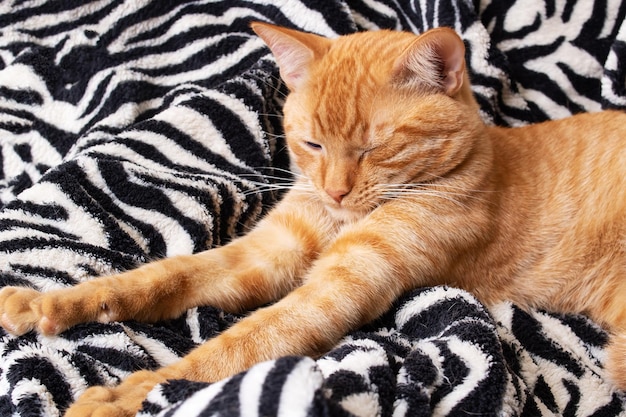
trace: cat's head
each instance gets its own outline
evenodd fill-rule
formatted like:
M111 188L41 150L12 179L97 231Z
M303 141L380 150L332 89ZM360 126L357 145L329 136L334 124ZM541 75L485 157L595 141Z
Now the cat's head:
M482 127L465 70L464 43L453 30L445 28L434 29L419 36L411 33L388 31L358 33L331 39L262 23L253 23L252 27L270 48L280 68L281 77L290 89L284 108L284 127L289 148L295 163L309 180L326 206L335 213L366 213L400 192L407 185L436 181L454 171L470 153Z

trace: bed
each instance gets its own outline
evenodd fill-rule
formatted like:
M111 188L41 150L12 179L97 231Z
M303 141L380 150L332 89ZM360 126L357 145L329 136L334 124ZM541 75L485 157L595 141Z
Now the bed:
M266 46L249 30L250 21L261 20L330 36L383 28L420 32L439 25L456 28L466 44L469 70L483 119L490 124L516 126L586 111L626 107L626 3L619 1L515 0L253 0L4 0L0 5L0 285L24 285L47 291L134 267L157 258L195 252L223 244L247 231L278 200L291 180L280 113L287 91ZM585 317L521 310L508 302L487 309L470 294L452 287L421 288L405 295L383 317L350 334L320 358L290 356L259 364L243 373L213 384L174 380L153 388L138 416L467 416L625 416L625 394L613 389L602 368L606 333ZM173 320L152 324L134 322L81 324L53 338L30 333L17 338L0 330L0 416L59 416L90 385L114 385L134 370L151 369L171 363L242 317L202 305Z

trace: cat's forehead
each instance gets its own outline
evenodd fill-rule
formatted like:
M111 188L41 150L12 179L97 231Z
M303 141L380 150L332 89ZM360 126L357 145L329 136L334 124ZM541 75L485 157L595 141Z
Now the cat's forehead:
M337 38L324 56L316 62L306 87L299 91L290 98L291 120L299 119L298 126L313 142L324 137L336 143L348 141L358 146L368 141L367 135L378 107L388 102L389 86L393 68L398 58L417 37L413 34L389 31L365 32L343 37Z
M344 70L337 73L333 71L337 75L360 75L350 73L349 70L362 69L372 75L383 72L389 73L397 59L401 56L408 46L416 40L417 36L411 33L385 30L377 31L362 32L334 39L325 55L319 60L319 65L330 70Z
M316 88L304 97L306 101L306 121L307 129L312 138L325 138L342 141L342 139L354 141L363 136L364 132L369 124L371 109L371 93L374 89L366 85L371 84L371 80L362 79L358 81L348 74L338 74L330 79L320 80Z

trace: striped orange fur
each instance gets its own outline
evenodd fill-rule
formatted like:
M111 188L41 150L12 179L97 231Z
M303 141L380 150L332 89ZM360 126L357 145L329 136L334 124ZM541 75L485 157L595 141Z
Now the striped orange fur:
M33 290L9 287L0 292L0 321L6 329L18 335L34 329L52 335L80 322L137 319L149 321L175 317L194 305L210 304L234 312L266 305L173 365L154 372L143 371L132 375L117 388L90 388L68 412L67 416L131 416L137 410L150 387L171 377L211 382L243 370L257 362L289 354L316 355L332 346L347 332L381 315L402 292L421 286L446 284L467 289L488 305L508 300L526 308L543 308L558 312L585 313L612 333L607 368L617 387L626 390L626 115L614 111L576 116L568 119L512 129L486 126L479 115L465 69L463 41L450 29L440 28L418 35L388 31L360 33L332 40L257 22L252 27L273 51L290 92L284 107L285 132L292 158L300 173L288 195L250 233L225 246L194 255L161 260L122 274L98 279L70 288L41 294Z

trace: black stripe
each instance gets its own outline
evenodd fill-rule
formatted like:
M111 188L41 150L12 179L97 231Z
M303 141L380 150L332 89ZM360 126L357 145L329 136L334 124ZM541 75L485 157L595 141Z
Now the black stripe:
M75 285L79 282L68 273L59 270L31 265L15 263L10 263L11 267L14 272L26 276L38 276L47 278L51 282L55 282L67 286Z
M23 379L37 378L48 390L53 399L55 404L61 408L68 406L73 400L71 393L70 387L66 380L65 376L46 358L42 357L30 357L19 358L15 362L6 372L6 378L13 387ZM21 405L26 406L26 404Z
M287 356L276 360L273 368L269 371L262 384L262 388L258 410L265 415L273 416L277 414L284 385L290 373L301 361L301 357Z
M20 9L0 16L0 27L10 26L38 15L57 14L76 9L80 9L83 13L94 8L88 7L88 3L96 3L96 1L85 0L78 3L70 1L56 0L50 0L38 6ZM68 22L61 22L57 24L52 24L46 25L45 29L37 30L21 29L26 33L28 33L38 38L42 38L71 30L72 29L83 24L96 24L109 14L115 7L120 6L118 2L112 0L111 4L90 14L84 15ZM56 22L52 18L50 23Z
M197 321L199 328L200 338L203 340L207 340L216 336L234 324L244 316L224 312L214 307L208 306L200 306L197 310Z
M232 416L236 416L240 415L240 402L239 400L241 383L246 373L242 373L233 376L225 383L221 390L210 402L206 407L206 410L213 410L213 409L222 411L223 412L217 415Z
M43 104L43 99L39 93L33 90L27 89L11 89L4 86L0 86L0 96L7 98L21 104L28 105L39 105Z
M325 386L331 392L330 399L332 401L339 402L349 396L370 391L372 388L363 376L353 371L346 369L340 369L327 376L325 380Z
M568 352L548 338L549 331L545 332L541 324L526 312L516 308L514 311L512 323L512 330L518 340L524 340L524 346L529 352L566 369L577 377L582 377L584 373L583 365L580 363Z
M268 165L268 161L264 151L257 142L247 126L235 111L218 101L208 97L196 97L183 104L186 106L193 109L199 113L208 116L213 124L226 140L232 153L240 160L250 167L263 167Z
M164 253L164 242L153 227L146 223L127 215L124 210L118 207L107 194L92 183L76 161L71 161L46 175L45 179L58 185L61 190L76 204L83 209L93 218L102 224L108 239L114 246L112 251L102 248L96 249L89 246L91 251L101 251L107 254L119 253L115 258L119 261L125 259L124 265L120 265L121 269L131 268L134 263L128 263L129 258L139 259ZM145 236L150 236L150 249L147 255L137 244L120 226L117 219L121 220L133 226ZM76 247L74 243L72 249L82 251L82 246ZM112 165L116 165L119 170L119 162L113 160ZM69 245L65 241L64 246Z
M93 359L105 364L121 370L130 372L145 369L155 369L159 367L158 363L152 358L147 355L142 356L138 356L121 347L122 350L118 350L114 348L109 348L87 345L77 346L76 351L84 354Z
M170 380L166 383L161 385L161 394L172 403L176 403L178 401L189 397L196 392L208 387L211 384L207 383L183 380Z
M23 212L29 214L49 220L60 221L65 221L69 219L69 214L66 208L56 203L52 202L44 204L34 203L29 201L17 200L7 204L5 207L6 210L18 210Z
M135 267L137 263L137 258L131 256L126 253L114 251L84 243L65 239L53 239L37 237L25 237L4 241L0 241L0 252L17 254L21 252L25 252L37 250L50 250L54 253L65 252L71 253L74 255L80 255L112 265L119 270L129 269Z
M7 286L33 287L32 283L28 280L22 276L14 274L13 272L0 272L0 288ZM0 334L5 334L4 329L0 328Z

